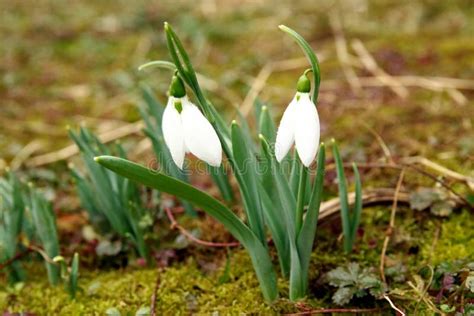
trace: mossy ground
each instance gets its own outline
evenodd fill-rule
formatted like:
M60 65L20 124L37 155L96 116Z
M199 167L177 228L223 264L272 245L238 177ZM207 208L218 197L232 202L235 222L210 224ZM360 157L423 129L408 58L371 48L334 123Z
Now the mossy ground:
M73 302L62 287L51 287L44 278L40 264L29 265L29 280L21 289L3 289L0 293L0 309L12 312L31 312L41 315L49 314L66 315L103 315L107 309L114 307L124 313L134 314L141 307L150 306L157 278L159 278L156 306L157 314L208 314L218 312L224 315L242 312L250 314L275 314L299 311L298 307L283 298L272 304L265 303L261 295L249 258L243 250L236 250L229 255L229 270L225 269L226 259L222 260L214 272L207 272L192 258L162 270L148 268L105 271L81 271L80 284L82 291ZM408 289L406 282L422 268L427 265L431 266L460 259L467 260L474 260L474 221L471 220L472 214L468 210L456 212L447 219L432 218L429 214L421 214L418 221L410 209L401 211L397 219L396 230L387 254L389 261L403 264L408 270L404 273L405 281L392 282L391 289ZM365 210L362 226L363 233L353 254L344 256L340 244L333 236L329 223L320 227L312 260L310 275L310 285L311 293L307 300L303 301L305 308L322 308L331 304L331 295L336 290L324 283L324 274L333 268L352 261L375 271L378 266L384 234L380 229L387 221L387 208L370 208ZM383 301L375 301L371 298L367 300L357 300L352 302L353 306L387 307ZM396 303L408 312L415 307L417 300L411 301L397 301ZM287 296L287 284L280 278L281 297ZM383 316L390 311L386 309L380 312ZM427 226L420 229L421 225Z

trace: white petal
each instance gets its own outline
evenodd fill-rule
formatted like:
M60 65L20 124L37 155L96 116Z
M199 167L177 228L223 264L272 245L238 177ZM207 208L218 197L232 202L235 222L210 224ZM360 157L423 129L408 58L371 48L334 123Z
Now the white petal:
M186 149L200 159L206 162L210 165L218 167L221 163L222 159L222 150L220 141L214 129L197 107L186 99L187 100L183 100L183 111L181 112L181 116L183 124L184 138Z
M309 167L315 159L319 144L320 136L320 128L319 117L315 105L310 99L308 93L301 93L300 98L297 104L295 132L295 143L298 154L303 164L307 167Z
M284 157L286 156L292 145L294 141L295 137L295 113L297 102L296 103L296 96L290 103L286 109L281 119L276 138L275 147L275 155L278 162L281 162Z
M181 169L183 168L183 165L185 153L185 146L184 139L181 116L179 112L175 109L174 103L177 99L170 97L167 105L164 111L162 121L162 130L165 142L170 151L173 160L177 166Z

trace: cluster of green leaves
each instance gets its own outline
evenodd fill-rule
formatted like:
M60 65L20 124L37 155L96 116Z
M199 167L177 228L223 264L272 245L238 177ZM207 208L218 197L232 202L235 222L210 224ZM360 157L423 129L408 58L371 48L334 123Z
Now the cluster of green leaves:
M327 273L327 280L330 285L338 288L332 297L333 302L338 305L344 305L350 302L354 297L359 298L365 297L369 295L373 296L375 298L379 298L385 291L385 285L377 276L368 269L361 269L359 264L351 262L347 266L335 268Z
M362 186L359 172L355 163L352 164L355 181L355 202L353 208L350 209L347 186L347 181L344 170L343 162L336 142L333 139L333 152L336 168L339 191L340 205L341 217L344 241L343 245L345 253L350 253L353 249L357 235L357 231L359 226L362 209Z
M163 173L154 173L141 166L120 158L104 156L95 159L102 165L130 179L162 191L173 194L201 208L222 223L243 245L250 255L265 298L271 301L277 297L278 292L275 272L270 256L266 239L266 227L270 232L277 249L282 273L290 278L290 297L297 300L306 294L309 261L315 233L321 197L324 172L325 152L324 144L320 149L317 174L306 199L307 184L312 184L307 176L308 170L301 165L294 168L294 172L288 176L283 173L281 166L277 162L269 143L275 139L275 126L267 109L262 107L257 109L261 134L259 136L260 146L254 146L250 130L244 121L241 127L235 120L230 128L204 95L200 87L192 64L180 40L169 24L165 24L166 36L169 50L178 74L194 93L198 104L214 127L221 141L222 146L239 186L247 221L247 225L226 206L206 193L195 188L175 177L170 177ZM319 68L316 57L306 41L299 36L295 39L311 57L313 72L319 81ZM159 62L154 64L171 68L168 62ZM259 172L259 165L268 166L263 172ZM297 182L297 189L292 189L292 181ZM303 218L303 209L307 206L306 216ZM285 27L286 32L295 32ZM296 166L299 161L294 157Z
M410 207L415 210L421 211L429 209L432 214L437 216L444 217L449 216L452 212L455 206L455 204L452 199L449 199L449 195L444 191L439 188L434 188L422 187L410 193Z
M59 243L57 233L55 216L51 206L44 196L31 185L28 186L20 182L14 174L10 173L7 178L0 179L0 198L1 196L0 215L0 256L3 263L9 260L14 260L10 265L7 265L9 280L13 283L25 280L25 274L22 269L19 261L14 259L17 254L23 252L31 250L31 245L41 248L48 258L53 258L59 255ZM57 266L45 257L45 263L50 283L54 285L58 284L59 280L59 270Z
M20 233L24 230L32 232L31 222L23 220L25 211L24 198L25 192L15 175L11 173L5 178L0 178L0 262L5 262L14 258L17 253L21 250L21 243L19 239ZM9 280L12 283L20 282L26 277L19 261L15 261L6 267Z
M130 240L140 257L148 259L149 255L148 248L145 242L145 232L149 225L147 219L150 215L145 208L141 194L136 184L106 169L94 162L94 156L116 154L120 157L125 158L125 153L121 145L116 144L110 148L105 145L88 129L81 127L79 132L69 131L70 136L79 148L86 172L82 174L79 170L71 166L71 171L75 181L82 206L87 210L91 223L103 234L114 233L123 238Z
M31 251L39 253L44 260L46 266L49 282L54 285L58 284L68 269L64 259L59 256L60 252L55 216L51 205L41 193L31 185L24 185L13 173L9 173L6 178L0 178L0 264L4 263L10 284L25 281L26 275L21 265L21 260L15 256ZM75 292L77 285L77 279L79 262L77 254L72 262L71 277L66 280L66 286L71 289L70 293ZM63 267L58 263L61 258Z
M283 276L288 277L290 284L290 299L295 300L304 297L307 291L309 262L315 235L323 187L325 158L325 145L320 144L316 174L313 179L309 175L309 169L303 166L296 154L284 162L290 161L292 168L288 173L282 164L277 162L271 145L276 137L276 127L268 108L257 102L255 108L259 130L258 143L254 141L255 137L245 120L241 119L240 124L235 121L229 127L201 90L197 77L189 57L180 40L169 24L165 23L165 30L168 47L173 63L158 60L142 67L157 66L174 70L193 92L199 106L216 131L234 176L238 184L246 219L246 223L236 215L223 203L191 185L175 169L156 172L119 157L105 156L96 157L96 161L103 166L129 179L164 192L174 195L202 209L222 223L236 239L240 241L249 253L264 296L269 301L276 299L278 292L276 275L269 252L267 242L267 232L269 232L277 250L280 266ZM150 93L145 90L145 100L149 99L147 112L141 110L147 127L145 132L152 140L158 159L168 165L171 160L163 141L160 129L161 113L156 104L150 97ZM315 55L308 43L298 33L282 25L281 29L293 37L307 56L310 63L314 82L313 101L316 102L320 80L319 64ZM213 173L220 177L224 175L219 168ZM154 125L149 117L149 113L153 113Z

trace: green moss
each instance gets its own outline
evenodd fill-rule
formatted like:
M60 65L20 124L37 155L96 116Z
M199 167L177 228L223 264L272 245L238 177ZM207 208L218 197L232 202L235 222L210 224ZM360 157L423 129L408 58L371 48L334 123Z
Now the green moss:
M219 279L223 272L223 267L210 275L204 274L192 259L175 267L166 268L163 273L153 269L147 269L134 271L130 270L83 272L80 278L80 285L84 291L79 295L75 301L70 300L66 291L61 287L50 287L44 278L33 276L21 290L4 290L0 292L0 310L12 312L30 312L42 315L46 314L75 315L81 314L94 315L103 315L108 308L116 307L123 313L135 313L141 306L149 306L158 274L161 273L159 289L157 293L157 314L187 314L191 313L206 314L216 311L226 314L240 312L266 312L271 313L277 309L276 305L269 305L264 302L248 256L243 251L239 251L231 257L230 273L225 283L220 284ZM38 270L38 266L30 266L30 270ZM44 275L41 273L29 273L33 275Z
M281 299L271 305L264 302L249 257L242 249L230 255L230 268L226 271L224 261L215 272L205 274L193 258L160 272L155 269L102 271L82 271L80 278L80 285L84 291L72 302L63 288L49 286L40 265L34 264L28 267L30 278L25 286L18 290L0 290L0 311L19 312L31 312L39 314L84 315L103 315L108 308L117 307L123 314L128 313L134 314L140 307L149 306L159 272L160 284L157 294L157 314L209 314L216 311L221 314L252 313L276 314L299 311L297 306L286 299L288 292L287 284L283 279L279 280L280 295ZM397 214L396 229L387 253L388 261L402 261L408 268L408 277L427 264L435 265L441 262L473 257L472 251L474 244L474 224L471 213L466 210L452 214L447 220L441 220L424 213L401 209ZM324 284L321 280L325 273L338 266L354 260L362 266L377 269L380 258L380 253L384 236L383 229L388 223L390 207L375 207L364 210L361 227L365 232L357 241L355 252L349 255L343 254L341 243L333 230L337 225L338 219L319 228L310 269L310 297L303 302L307 308L318 308L332 306L331 299L334 289ZM407 310L414 308L413 302L397 302ZM439 226L439 237L433 248L433 239ZM409 249L419 246L418 253L409 254ZM406 284L402 282L391 285L400 288L406 288Z
M432 239L427 235L424 241L421 253L424 258L431 259L429 264L436 265L448 261L453 261L459 259L465 259L474 260L474 222L472 218L472 214L467 210L461 211L463 212L453 214L447 219L442 221L441 223L439 236L435 243L433 239L434 234L431 234ZM436 230L437 222L433 221L429 223L432 232Z

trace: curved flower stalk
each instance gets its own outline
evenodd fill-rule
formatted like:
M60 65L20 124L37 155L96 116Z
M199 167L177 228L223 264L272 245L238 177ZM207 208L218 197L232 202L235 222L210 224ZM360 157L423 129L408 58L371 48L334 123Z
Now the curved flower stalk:
M299 78L297 86L297 92L293 99L288 106L283 115L278 129L275 146L275 153L277 161L280 163L290 150L291 146L295 143L296 151L304 166L309 167L314 161L316 156L320 138L320 128L319 117L314 103L310 98L310 83L305 74Z
M170 151L173 160L180 169L183 169L184 158L186 153L190 152L200 159L215 167L220 167L222 159L222 150L219 139L214 129L197 107L197 106L190 102L186 95L184 85L181 79L176 74L172 80L169 99L163 114L162 125L162 129L165 142Z

